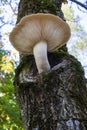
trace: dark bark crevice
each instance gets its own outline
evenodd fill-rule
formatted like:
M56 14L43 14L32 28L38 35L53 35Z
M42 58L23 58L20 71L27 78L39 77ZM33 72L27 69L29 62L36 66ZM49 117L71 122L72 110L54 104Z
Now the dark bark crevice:
M56 65L57 67L56 69L48 72L44 74L38 75L36 70L36 78L34 82L26 82L29 80L25 80L22 84L20 74L24 77L22 73L25 71L25 73L31 73L34 68L30 69L32 65L32 61L31 58L27 57L26 60L27 66L26 70L22 65L22 68L20 69L21 65L17 70L17 72L15 78L15 88L20 110L25 130L32 130L37 127L37 130L65 130L86 130L87 116L87 91L85 85L85 80L83 76L84 74L83 70L80 64L75 58L71 56L66 53L55 52L55 53L48 54L49 60L52 67ZM51 60L51 54L53 58ZM21 70L22 71L18 71L18 69ZM33 74L32 77L33 79Z
M82 68L80 63L72 56L68 54L66 46L64 46L55 52L51 53L48 53L48 57L50 65L51 65L51 69L49 72L45 73L39 75L36 66L35 61L33 55L21 55L21 60L20 64L16 70L15 81L14 79L15 92L19 107L19 111L20 111L24 128L24 130L87 130L87 91L86 84L84 76L84 72ZM52 13L59 16L64 20L65 20L62 10L61 11L62 2L67 0L21 0L19 4L18 13L18 15L17 24L23 16L28 15L34 13L38 13L43 12L48 13Z

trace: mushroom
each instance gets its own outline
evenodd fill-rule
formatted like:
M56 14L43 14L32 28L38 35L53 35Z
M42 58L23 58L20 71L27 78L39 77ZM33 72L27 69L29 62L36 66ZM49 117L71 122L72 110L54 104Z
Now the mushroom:
M16 26L10 34L9 38L12 44L17 50L23 54L23 53L28 54L34 54L35 59L37 67L39 73L45 72L50 70L51 67L50 66L47 55L47 52L52 52L57 49L63 46L69 40L70 36L70 28L68 24L60 18L57 16L51 14L47 14L40 13L36 14L28 15L24 17L23 17L19 23Z

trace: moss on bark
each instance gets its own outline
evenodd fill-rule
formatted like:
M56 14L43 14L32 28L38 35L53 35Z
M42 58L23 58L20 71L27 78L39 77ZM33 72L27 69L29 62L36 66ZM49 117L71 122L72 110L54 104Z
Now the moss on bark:
M23 61L17 69L15 79L15 84L16 94L19 104L21 114L24 125L24 129L27 130L37 129L40 130L69 130L74 130L78 128L80 130L85 130L87 126L86 127L87 119L87 92L85 84L84 73L80 63L72 56L69 55L69 54L62 51L56 51L56 52L48 54L49 59L52 69L52 70L46 73L39 75L38 75L36 67L33 56L28 56L21 60Z
M16 95L19 106L19 108L23 122L24 130L86 130L87 128L87 90L85 81L84 76L84 72L82 68L80 63L72 56L67 53L67 50L65 46L61 48L60 50L53 53L48 53L48 57L51 67L51 71L48 72L40 75L38 74L35 62L33 55L27 56L23 55L23 57L20 64L16 70L15 80L14 83ZM34 13L41 13L39 12L51 13L60 16L64 21L65 19L61 9L62 3L64 0L21 0L19 4L18 11L18 15L17 24L23 16L28 15Z

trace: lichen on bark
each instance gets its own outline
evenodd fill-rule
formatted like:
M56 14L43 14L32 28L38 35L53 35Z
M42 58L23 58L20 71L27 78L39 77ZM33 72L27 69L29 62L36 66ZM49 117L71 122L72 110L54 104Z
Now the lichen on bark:
M38 74L35 62L33 55L23 55L21 59L21 61L16 71L14 83L15 88L15 92L19 107L19 111L20 111L24 128L24 130L87 130L87 91L86 84L84 76L84 72L82 67L80 63L72 56L68 54L66 47L65 46L55 52L51 53L48 53L48 59L51 66L51 70L49 72L38 75L40 74ZM39 12L51 13L60 16L64 21L65 19L62 10L61 11L62 2L67 0L21 0L19 4L18 11L18 15L17 24L23 16L28 15L34 13L41 13Z
M63 1L61 0L28 0L30 1L26 0L21 0L19 4L18 11L18 15L17 24L20 20L20 19L26 15L28 15L36 13L49 13L57 15L63 19L64 20L65 20L64 15L61 9L61 6Z
M46 73L39 75L38 75L37 71L36 66L34 62L34 57L32 61L30 56L27 56L26 59L22 60L22 66L21 63L17 70L15 78L15 82L16 96L18 100L21 114L24 125L24 129L27 130L32 130L37 127L37 130L76 130L86 130L87 125L87 92L85 84L84 73L83 69L82 69L81 65L75 58L64 52L60 52L50 53L48 55L49 61L51 65L52 69L52 70ZM25 64L27 64L27 66L25 69ZM53 58L54 60L55 58L54 63L53 62ZM33 68L34 67L35 67L35 71ZM26 73L26 77L25 79L25 75ZM33 74L33 69L34 71L34 73ZM21 75L22 77L19 76ZM30 75L30 80L29 78Z

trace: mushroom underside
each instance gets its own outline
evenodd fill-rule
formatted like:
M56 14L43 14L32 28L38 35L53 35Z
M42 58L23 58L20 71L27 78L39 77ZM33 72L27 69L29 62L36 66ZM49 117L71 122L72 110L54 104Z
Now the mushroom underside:
M20 22L13 30L10 35L10 40L13 45L19 52L23 53L34 54L35 59L37 67L39 73L45 72L49 70L50 70L50 65L48 61L47 55L47 51L50 52L61 47L62 46L67 42L70 36L70 29L67 23L66 23L57 16L56 16L49 14L36 14L29 16L25 16Z
M47 44L47 51L52 51L56 49L54 48L59 48L65 44L68 40L70 36L70 30L67 23L63 23L63 24L59 21L55 21L55 19L49 20L51 19L41 19L43 20L36 18L38 19L33 19L26 22L22 25L20 24L19 23L13 31L10 37L10 39L14 47L19 51L23 53L31 53L32 55L33 51L33 48L37 43L41 41L45 41ZM63 20L62 22L64 22Z

